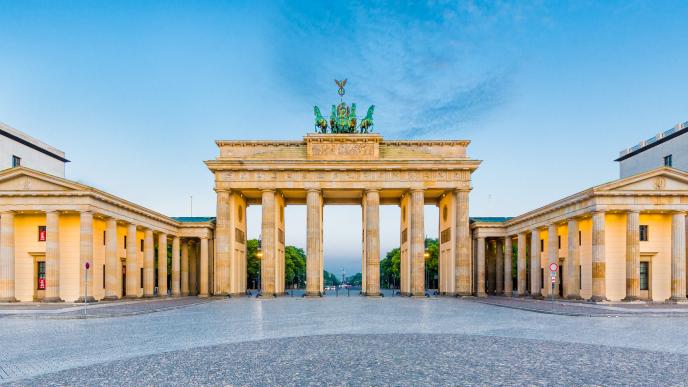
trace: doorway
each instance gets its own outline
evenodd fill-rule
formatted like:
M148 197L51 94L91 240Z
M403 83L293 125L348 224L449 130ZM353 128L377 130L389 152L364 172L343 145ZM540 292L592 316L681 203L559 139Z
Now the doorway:
M126 297L126 265L123 264L122 267L122 273L121 290L122 298Z
M46 280L46 270L45 255L35 255L34 258L34 276L33 286L34 292L33 297L34 301L41 301L45 298Z

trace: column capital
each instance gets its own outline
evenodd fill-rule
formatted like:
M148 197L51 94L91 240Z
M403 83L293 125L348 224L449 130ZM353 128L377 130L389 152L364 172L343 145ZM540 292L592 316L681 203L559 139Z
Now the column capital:
M635 214L635 213L639 214L640 212L640 210L634 209L630 209L626 210L626 213L631 213Z
M60 211L61 210L53 209L49 209L44 211L46 214L51 213L59 213Z
M309 192L313 192L320 193L323 191L319 188L307 188L306 191Z
M274 188L262 188L259 190L263 193L269 192L276 193L277 190Z
M232 190L228 188L214 188L214 191L217 193L231 193Z
M366 188L364 191L367 193L379 192L381 190L378 188Z

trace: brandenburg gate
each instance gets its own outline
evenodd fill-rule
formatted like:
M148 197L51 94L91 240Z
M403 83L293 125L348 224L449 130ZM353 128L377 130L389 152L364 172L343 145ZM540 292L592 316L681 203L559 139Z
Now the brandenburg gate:
M258 204L262 206L262 224L261 290L263 297L285 294L284 270L285 236L284 208L288 205L307 205L307 262L306 295L315 296L323 294L323 206L330 204L354 204L362 207L362 292L369 296L380 296L380 268L379 205L384 204L400 205L401 295L420 296L425 294L424 271L424 204L435 204L439 211L439 292L448 295L470 295L472 290L472 262L468 204L472 173L481 163L466 156L469 141L385 140L381 135L371 133L373 106L357 128L354 103L350 108L342 101L336 108L333 104L329 126L315 106L317 133L308 134L300 141L217 141L220 156L205 163L214 174L217 199L214 295L237 295L246 293L246 207Z

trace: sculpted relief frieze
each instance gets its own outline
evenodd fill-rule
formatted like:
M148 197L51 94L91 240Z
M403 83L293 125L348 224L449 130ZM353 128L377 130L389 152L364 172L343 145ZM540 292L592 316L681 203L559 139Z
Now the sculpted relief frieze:
M311 143L310 146L311 156L320 159L338 159L344 157L348 159L363 159L375 156L375 143Z
M227 182L276 182L280 181L295 182L310 182L333 181L345 182L374 181L386 182L395 181L409 182L432 181L468 181L471 174L467 171L224 171L217 173L218 181Z

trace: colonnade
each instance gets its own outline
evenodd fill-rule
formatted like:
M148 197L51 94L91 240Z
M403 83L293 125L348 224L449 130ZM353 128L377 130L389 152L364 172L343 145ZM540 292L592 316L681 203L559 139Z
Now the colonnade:
M95 282L103 282L104 293L103 300L116 300L124 297L128 298L197 295L207 297L209 293L209 237L185 238L159 230L155 230L126 220L82 210L79 214L78 262L79 276L78 301L83 301L83 289L88 289L87 300L94 301ZM73 301L63 300L60 280L61 260L74 257L61 257L62 243L74 243L68 236L62 236L63 232L71 234L70 230L62 230L60 224L63 212L56 210L45 211L45 285L43 301L48 302ZM17 259L30 259L29 253L40 254L40 252L20 252L20 257L16 256L15 240L19 237L15 231L15 217L23 215L14 211L0 212L0 302L16 302L16 271ZM95 278L94 251L94 241L101 238L94 236L94 215L105 220L104 241L104 279ZM118 250L118 226L126 227L124 252ZM168 276L168 242L171 238L171 272ZM137 255L143 249L143 263L141 267ZM143 230L144 236L142 242L137 236L138 230ZM86 263L89 263L90 274L86 275ZM168 277L171 285L168 290ZM157 248L157 266L155 255ZM74 211L68 213L73 216Z
M623 212L613 211L614 216L625 216L625 244L618 243L619 227L611 222L615 228L611 233L606 229L609 222L604 217L612 212L596 211L586 216L570 218L563 221L530 227L504 237L479 236L474 238L477 284L475 295L485 296L487 292L508 295L540 297L561 297L571 299L582 299L581 288L582 283L589 284L590 292L588 298L595 301L608 301L608 277L613 274L608 265L610 258L617 257L624 264L625 294L624 301L632 301L648 297L641 297L641 262L640 211L628 210ZM665 250L670 256L670 266L668 270L671 290L669 301L685 301L687 293L686 228L686 212L674 211L669 214L671 221L670 238L664 239L656 236L651 252L644 253L650 256ZM583 274L581 257L584 252L590 261L590 270L586 271L589 278L581 278ZM500 262L496 269L497 275L491 277L486 269L487 261ZM560 268L551 282L549 266L555 262ZM583 231L580 226L581 220L590 218L589 230ZM514 254L516 258L516 277L512 276ZM566 233L559 233L557 228L566 226ZM561 242L565 236L567 242L564 246ZM516 250L512 249L516 238ZM662 231L652 231L658 234ZM566 253L559 253L565 249Z
M238 236L246 233L245 214L248 201L241 192L228 189L216 189L217 194L216 249L216 270L215 274L216 294L243 294L246 290L245 240ZM471 294L471 279L470 236L468 220L468 190L458 189L444 193L436 203L444 214L440 224L443 232L440 269L441 273L440 290L443 295ZM425 292L425 241L424 219L425 189L416 188L406 191L398 200L401 210L400 234L401 258L401 293L410 296L423 296ZM280 190L263 188L260 192L261 216L261 291L263 298L285 293L284 274L284 210L287 200ZM361 191L362 225L362 292L368 296L380 296L380 219L381 189L369 188ZM322 296L324 289L323 272L324 266L323 243L323 208L325 201L323 190L318 188L304 189L307 210L306 229L306 296Z

